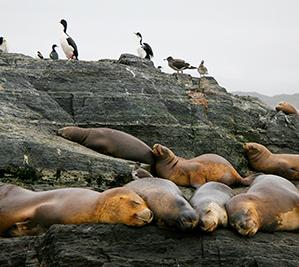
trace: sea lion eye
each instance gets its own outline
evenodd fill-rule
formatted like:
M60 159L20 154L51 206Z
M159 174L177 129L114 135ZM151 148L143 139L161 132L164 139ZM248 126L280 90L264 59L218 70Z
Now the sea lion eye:
M142 204L138 201L132 200L131 203L135 205L140 205Z

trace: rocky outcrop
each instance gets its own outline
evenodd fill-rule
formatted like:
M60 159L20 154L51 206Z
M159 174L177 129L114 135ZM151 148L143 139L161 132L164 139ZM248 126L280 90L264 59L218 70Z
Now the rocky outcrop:
M1 266L50 266L153 266L255 266L298 266L299 262L298 241L298 233L278 233L272 234L260 233L252 238L241 237L232 231L218 230L212 234L204 234L199 232L183 233L160 229L154 226L148 226L140 228L131 228L120 225L82 225L78 226L70 225L61 226L55 224L44 236L29 238L18 238L14 240L14 246L11 245L11 240L2 240L0 245L2 249L0 262Z
M211 77L196 78L183 74L168 74L159 72L150 61L144 60L131 55L122 55L119 60L102 60L95 62L37 60L23 55L0 53L0 181L16 183L39 190L63 186L82 186L101 190L126 183L131 179L131 168L133 163L103 155L57 136L54 132L61 127L68 125L78 125L84 127L109 127L125 131L139 138L151 146L157 142L170 147L178 156L191 157L204 153L216 153L228 159L244 175L249 169L241 144L249 141L262 143L275 153L299 153L299 119L295 116L287 116L269 109L255 98L232 96ZM243 265L266 265L270 259L266 256L269 251L275 264L280 258L283 265L298 265L298 254L291 249L297 245L297 233L259 234L252 239L244 239L226 230L218 231L212 235L174 233L151 227L133 229L122 226L96 226L54 226L45 236L8 239L1 241L3 266L31 265L54 266L80 266L84 264L90 266L106 263L115 266L116 261L123 265L147 265L147 259L151 258L154 264L163 265L191 266L197 263L213 266L217 264L225 266L232 263ZM25 247L29 253L25 254L18 252ZM248 244L254 248L248 255Z

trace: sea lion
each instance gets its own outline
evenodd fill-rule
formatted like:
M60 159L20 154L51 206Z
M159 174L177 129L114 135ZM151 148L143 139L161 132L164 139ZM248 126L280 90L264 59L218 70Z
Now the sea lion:
M291 182L279 176L271 175L261 175L256 177L249 189L246 193L242 193L231 198L226 204L227 211L230 225L236 229L241 235L250 236L255 235L258 230L270 232L285 230L294 230L299 228L299 191Z
M260 144L256 143L244 143L243 147L248 157L250 165L254 170L270 174L275 174L286 178L292 180L299 180L299 154L273 154L264 146Z
M276 107L275 106L276 111L281 111L285 113L286 115L293 114L299 115L299 113L297 109L293 106L287 102L285 101L281 101L283 102L278 103Z
M62 128L57 131L57 135L85 146L100 153L119 158L150 164L154 163L154 160L151 148L143 142L137 138L131 135L124 132L113 129L107 128L83 128L72 126Z
M230 185L238 183L239 184L248 185L252 183L253 176L242 178L230 163L224 158L216 154L204 154L192 159L185 159L177 156L168 148L159 144L155 144L153 147L153 152L156 162L155 164L157 175L162 178L168 179L181 186L186 186L190 185L194 187L197 187L209 181L215 181Z
M216 182L208 182L197 189L190 200L190 203L195 210L199 219L198 226L204 231L211 232L215 230L219 226L227 227L228 218L227 213L225 208L225 204L230 198L234 196L233 190L228 186L222 183Z
M117 188L109 189L101 193L92 190L81 188L69 188L38 192L34 192L15 185L5 184L0 187L0 235L6 235L8 231L12 236L21 235L32 234L31 227L34 228L46 229L55 224L71 224L94 223L110 223L114 224L119 223L134 226L141 226L152 221L153 216L143 199L134 192L126 188ZM13 227L13 231L8 230Z
M125 185L125 188L132 190L142 197L152 211L154 215L154 219L159 226L174 227L184 231L186 230L190 230L196 226L198 221L196 214L194 210L188 202L183 196L179 188L172 182L168 180L158 178L154 178L144 178L133 181Z

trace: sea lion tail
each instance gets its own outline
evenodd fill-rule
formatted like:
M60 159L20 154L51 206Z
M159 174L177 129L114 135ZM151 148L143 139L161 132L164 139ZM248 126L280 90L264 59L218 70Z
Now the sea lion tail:
M257 173L254 173L246 177L241 180L241 184L246 186L250 186L257 176L264 174L260 172Z

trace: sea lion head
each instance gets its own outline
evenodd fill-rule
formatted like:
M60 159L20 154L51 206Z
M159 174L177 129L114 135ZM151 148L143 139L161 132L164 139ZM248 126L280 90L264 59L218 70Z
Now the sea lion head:
M154 157L161 160L172 159L175 157L175 154L168 148L167 147L160 144L155 144L153 147L153 153Z
M218 225L222 225L226 227L228 219L227 214L225 208L214 202L207 202L205 203L201 203L201 205L200 206L196 208L196 210L199 216L199 220L198 224L199 226L203 231L210 232L214 231L217 227Z
M104 192L106 198L104 208L101 212L106 214L100 214L100 216L104 217L107 222L122 223L131 226L142 226L151 222L153 218L153 214L151 210L147 206L145 202L139 195L132 191L126 188L114 188Z
M246 143L243 145L243 149L244 149L249 158L254 158L254 157L259 155L268 151L268 149L262 145L257 143L252 142L250 143Z
M193 229L198 223L198 216L197 216L195 211L188 202L187 200L183 199L179 200L177 200L177 203L179 210L177 213L178 214L175 219L175 223L176 227L183 231L188 231Z
M226 205L227 212L229 216L229 224L233 227L242 235L252 237L258 231L260 224L260 219L254 202L252 197L246 194L241 194L232 198Z
M57 135L69 140L80 143L81 144L83 143L87 136L87 134L83 132L86 130L86 129L74 126L66 126L68 127L64 127L57 130L56 133Z

